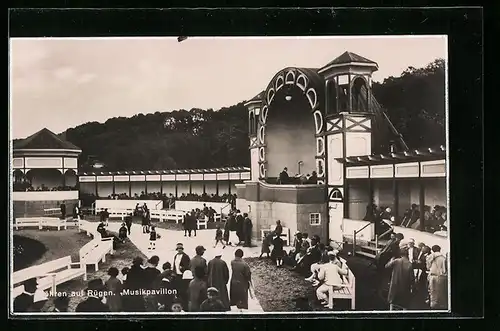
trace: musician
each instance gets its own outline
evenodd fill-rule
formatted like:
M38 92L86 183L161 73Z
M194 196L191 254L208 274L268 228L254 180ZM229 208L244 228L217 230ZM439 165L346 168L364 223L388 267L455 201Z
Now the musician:
M286 166L280 174L279 177L279 184L288 184L290 180L287 167Z

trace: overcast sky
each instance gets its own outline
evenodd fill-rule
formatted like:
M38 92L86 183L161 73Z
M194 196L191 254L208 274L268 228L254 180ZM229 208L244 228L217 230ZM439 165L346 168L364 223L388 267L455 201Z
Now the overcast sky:
M86 122L94 121L103 122L110 118L120 116L129 117L139 113L149 113L193 108L216 109L250 99L264 89L277 71L290 66L318 68L326 64L347 50L377 62L380 70L373 75L374 80L381 81L388 76L399 76L408 66L421 67L438 58L447 58L446 36L430 36L429 37L361 38L191 38L179 43L176 38L48 39L11 39L11 73L10 80L12 131L12 138L24 138L45 127L57 133Z

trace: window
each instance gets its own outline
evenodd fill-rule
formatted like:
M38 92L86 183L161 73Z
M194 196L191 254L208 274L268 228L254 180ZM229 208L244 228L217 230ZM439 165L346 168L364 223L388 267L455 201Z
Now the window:
M320 225L321 221L321 217L320 213L311 213L310 216L310 225Z

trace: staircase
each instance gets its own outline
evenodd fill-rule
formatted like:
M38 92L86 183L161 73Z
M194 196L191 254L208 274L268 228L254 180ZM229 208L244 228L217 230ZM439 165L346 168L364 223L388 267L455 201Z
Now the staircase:
M371 225L370 222L359 229L354 231L353 235L344 234L344 242L352 245L352 256L358 255L366 257L372 259L374 259L381 250L388 242L388 240L377 239L380 237L383 237L385 234L376 237L375 240L364 240L357 236L362 230Z

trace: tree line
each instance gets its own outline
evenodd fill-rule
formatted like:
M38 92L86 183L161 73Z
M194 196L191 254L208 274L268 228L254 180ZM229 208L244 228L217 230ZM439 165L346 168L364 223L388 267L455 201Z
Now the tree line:
M105 164L108 170L148 170L210 168L236 166L249 166L250 162L248 131L248 113L243 101L238 104L215 111L211 109L201 109L181 110L136 115L130 118L121 117L111 118L104 123L90 122L67 130L64 134L66 139L82 149L80 164L88 166L96 159ZM408 67L399 77L388 77L382 82L372 84L373 94L384 109L397 130L401 133L409 148L431 147L445 144L445 63L443 59L438 59L423 68Z

